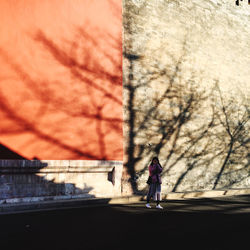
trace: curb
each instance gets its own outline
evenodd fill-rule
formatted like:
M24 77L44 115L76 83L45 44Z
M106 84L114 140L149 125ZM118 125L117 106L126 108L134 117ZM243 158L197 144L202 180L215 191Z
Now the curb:
M102 206L116 204L128 204L141 202L146 200L146 195L133 195L129 196L125 196L105 198L82 198L62 199L38 201L22 203L14 203L0 204L0 215L21 213L34 212L46 211L53 210L58 210L72 208L77 208L89 206ZM250 189L235 189L233 190L218 190L208 191L190 192L186 192L172 193L162 194L162 200L172 200L189 199L212 198L230 196L246 195L250 194Z
M38 212L43 211L58 210L70 208L74 208L86 206L100 205L104 205L109 204L110 198L94 198L86 199L86 198L81 199L59 200L42 201L38 202L19 203L5 204L0 205L0 215L7 214L25 213L30 212Z
M163 201L165 199L169 200L174 199L183 199L208 198L212 198L228 196L232 196L245 195L250 194L250 189L233 189L229 190L209 190L205 191L189 192L183 192L177 193L179 192L164 194L163 193L162 197Z
M106 198L74 198L70 199L52 200L44 200L29 202L18 203L18 202L14 203L0 204L0 215L20 213L37 212L55 210L59 210L72 208L76 208L92 206L102 206L116 204L121 204L136 203L142 201L142 196L136 195L126 196Z

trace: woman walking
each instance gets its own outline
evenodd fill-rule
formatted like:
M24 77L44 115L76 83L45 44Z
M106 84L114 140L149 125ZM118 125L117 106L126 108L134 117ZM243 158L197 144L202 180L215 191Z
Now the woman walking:
M161 194L161 177L160 175L162 171L162 167L159 162L159 159L156 157L155 156L152 160L151 164L149 166L149 181L147 182L150 186L149 185L149 190L147 196L147 201L146 206L147 208L151 208L150 204L149 203L151 198L152 198L153 196L156 201L156 208L160 209L164 209L163 208L160 204Z

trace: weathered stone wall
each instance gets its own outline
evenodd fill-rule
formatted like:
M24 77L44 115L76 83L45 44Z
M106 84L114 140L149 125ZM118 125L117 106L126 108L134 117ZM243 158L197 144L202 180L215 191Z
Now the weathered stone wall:
M0 160L0 203L37 201L53 199L87 198L102 197L106 197L107 198L121 195L121 186L122 162L114 161L92 161L70 160L53 160L41 161L35 160L31 161L27 160Z
M250 73L249 69L250 61L250 7L246 1L240 2L240 6L236 6L234 1L216 0L123 0L124 50L124 115L125 119L124 134L126 139L125 148L125 163L128 167L133 168L138 176L137 183L140 190L146 188L145 181L148 174L147 167L152 157L158 155L164 168L163 179L163 191L186 191L250 187L249 164L249 121Z

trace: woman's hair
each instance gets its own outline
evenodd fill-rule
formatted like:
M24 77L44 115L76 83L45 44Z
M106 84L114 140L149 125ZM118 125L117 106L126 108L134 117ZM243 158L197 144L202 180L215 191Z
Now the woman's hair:
M158 157L153 157L153 158L150 165L152 165L154 160L157 160L158 164L160 164Z

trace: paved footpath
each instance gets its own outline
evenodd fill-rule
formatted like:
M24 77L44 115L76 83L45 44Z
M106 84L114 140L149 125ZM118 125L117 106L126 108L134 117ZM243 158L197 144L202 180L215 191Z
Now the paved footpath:
M84 250L95 249L114 249L118 250L129 249L191 249L210 250L233 249L237 250L246 249L250 249L250 195L241 195L243 196L203 199L170 200L162 203L164 210L158 210L154 208L149 209L145 208L145 203L141 202L132 204L95 205L47 211L42 211L4 215L0 215L0 250L16 249L18 250L59 249L80 249Z

